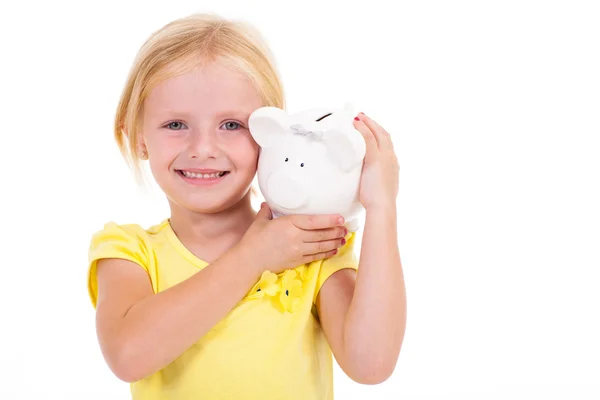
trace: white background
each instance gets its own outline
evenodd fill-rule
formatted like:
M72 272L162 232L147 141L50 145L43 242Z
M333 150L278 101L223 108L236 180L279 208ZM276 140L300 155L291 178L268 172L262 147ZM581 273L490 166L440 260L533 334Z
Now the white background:
M126 74L136 51L149 34L172 19L204 10L250 21L262 31L274 51L292 112L319 105L341 106L349 100L391 131L400 161L399 238L409 303L408 328L397 370L386 383L376 386L356 385L336 369L336 399L600 399L600 209L600 13L596 1L414 1L410 2L254 1L169 1L155 2L2 2L0 9L1 210L2 214L0 294L0 399L128 399L128 386L111 375L101 356L95 337L94 313L86 293L87 248L91 234L109 220L150 225L166 216L166 204L154 188L138 190L112 139L112 119Z

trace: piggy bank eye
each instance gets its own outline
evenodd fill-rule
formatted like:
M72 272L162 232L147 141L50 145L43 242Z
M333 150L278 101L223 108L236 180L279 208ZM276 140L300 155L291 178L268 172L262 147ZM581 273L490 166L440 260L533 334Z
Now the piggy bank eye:
M285 161L286 162L290 161L289 160L286 156Z
M301 167L305 167L303 166L306 164L302 163L300 165Z

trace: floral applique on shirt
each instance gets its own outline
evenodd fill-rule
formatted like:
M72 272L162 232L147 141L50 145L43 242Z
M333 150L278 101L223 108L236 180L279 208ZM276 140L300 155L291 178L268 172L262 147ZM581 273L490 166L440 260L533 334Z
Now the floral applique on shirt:
M296 311L301 301L304 283L307 277L307 266L302 266L295 269L290 269L278 274L267 271L263 272L260 279L254 286L246 298L252 300L266 298L270 298L276 305L280 309L284 312L288 312L292 313Z
M299 278L298 273L294 270L286 270L281 279L281 290L279 296L279 301L284 311L295 312L299 304L301 299L303 282Z
M278 276L270 271L264 271L260 279L253 288L248 296L249 299L259 299L265 296L275 296L280 288L278 284Z

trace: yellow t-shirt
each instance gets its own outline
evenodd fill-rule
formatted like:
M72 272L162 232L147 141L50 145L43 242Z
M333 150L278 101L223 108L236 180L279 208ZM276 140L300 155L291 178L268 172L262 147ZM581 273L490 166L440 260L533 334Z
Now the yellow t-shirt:
M132 399L136 400L243 399L327 400L333 398L333 368L331 351L318 320L315 303L318 292L327 278L340 269L348 268L357 269L358 261L353 251L355 234L350 233L345 244L336 255L328 259L300 266L277 275L266 272L241 302L225 317L181 356L157 373L131 384ZM172 229L168 219L146 230L136 224L118 225L112 222L105 225L104 229L94 234L89 251L89 292L94 308L97 298L96 261L103 258L121 258L135 262L147 271L155 293L162 291L190 277L207 265L184 247Z

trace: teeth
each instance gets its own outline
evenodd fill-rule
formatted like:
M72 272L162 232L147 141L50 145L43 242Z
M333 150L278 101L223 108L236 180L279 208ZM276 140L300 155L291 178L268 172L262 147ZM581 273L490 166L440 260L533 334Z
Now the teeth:
M215 179L224 175L226 171L216 172L218 173L205 174L186 171L181 171L183 175L189 178L204 179Z

